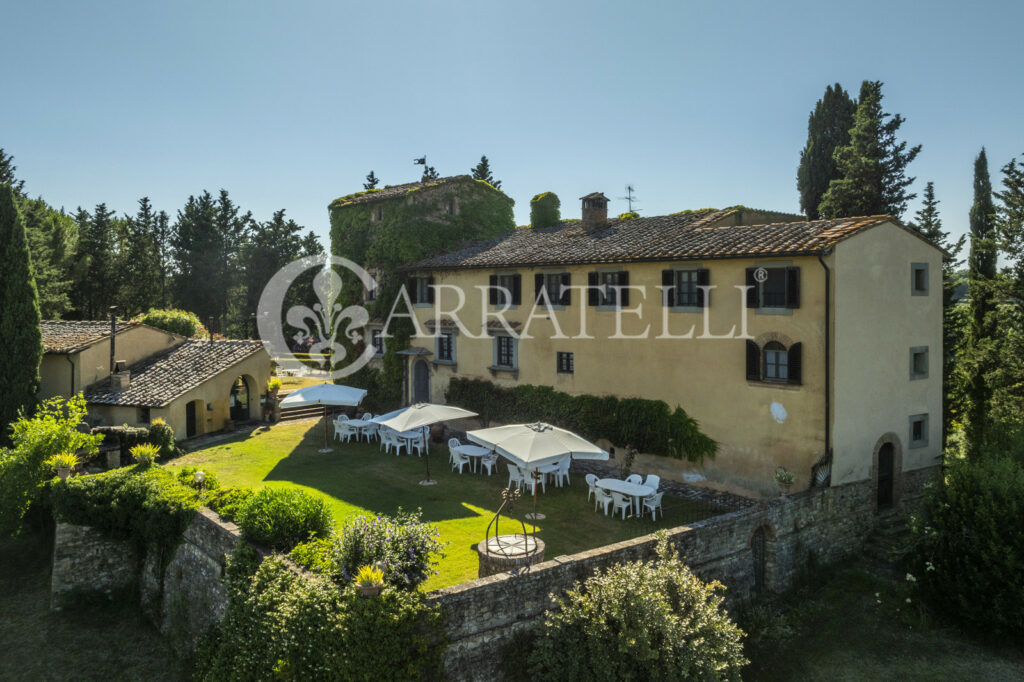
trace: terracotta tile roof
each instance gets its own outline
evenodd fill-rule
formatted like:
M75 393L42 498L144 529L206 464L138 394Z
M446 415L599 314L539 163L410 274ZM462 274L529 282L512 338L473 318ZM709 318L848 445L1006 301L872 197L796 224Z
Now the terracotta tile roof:
M150 357L130 367L130 377L128 389L122 390L113 389L109 377L91 386L84 392L87 402L91 404L144 407L162 407L186 392L212 378L239 362L263 350L261 341L232 340L211 342L200 340L188 340L170 350Z
M74 352L110 336L110 321L80 321L42 320L40 324L45 353L65 353ZM115 325L118 334L132 327L134 323L119 321Z
M729 209L687 212L666 216L637 218L628 220L610 219L605 226L588 231L578 222L567 222L557 227L542 229L519 229L499 239L476 243L462 249L412 263L406 270L449 269L606 263L644 261L676 261L752 257L778 257L816 254L865 229L884 222L900 223L887 216L856 217L843 219L732 226L717 224L735 210Z
M471 175L459 175L430 180L396 185L380 189L362 191L338 198L330 203L329 208L336 208L351 205L369 203L398 198L413 190L435 187L456 182L467 181L472 181Z

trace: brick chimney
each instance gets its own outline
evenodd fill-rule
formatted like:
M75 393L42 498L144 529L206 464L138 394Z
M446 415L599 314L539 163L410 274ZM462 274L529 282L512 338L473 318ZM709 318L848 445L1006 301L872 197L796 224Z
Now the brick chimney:
M584 228L588 230L599 229L607 224L607 208L608 198L598 191L581 197L582 205L582 223Z

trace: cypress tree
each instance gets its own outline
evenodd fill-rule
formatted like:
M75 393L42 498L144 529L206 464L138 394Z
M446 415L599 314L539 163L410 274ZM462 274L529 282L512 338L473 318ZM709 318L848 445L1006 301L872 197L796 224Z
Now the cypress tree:
M997 210L997 227L1004 254L1011 267L1013 290L1010 297L1018 303L1018 307L1024 309L1024 166L1012 158L1003 168L1002 191L995 193L1001 202Z
M530 205L530 226L533 228L542 228L556 226L561 222L560 211L560 201L557 195L553 192L545 192L534 196L531 200Z
M43 352L38 298L24 223L17 206L14 189L8 184L0 185L0 266L4 275L0 287L0 337L4 345L4 357L0 367L0 443L8 443L8 425L17 419L19 410L31 408L35 401L35 394L39 384L39 370Z
M477 180L485 181L497 189L500 189L501 181L495 180L490 169L488 158L484 155L476 166L471 169L472 177Z
M828 85L823 98L818 100L808 119L808 137L800 158L797 180L801 209L810 221L819 218L818 206L831 181L839 176L834 156L835 150L848 144L857 106L840 84Z
M986 153L983 147L974 163L974 202L970 211L970 236L971 240L969 261L970 323L967 370L967 406L968 411L967 440L968 454L973 457L977 455L984 440L986 413L991 392L986 381L986 374L992 370L992 347L995 329L995 287L997 254L996 243L995 212Z
M917 195L906 191L916 178L906 176L905 169L920 153L920 144L908 150L906 142L897 142L896 133L905 120L900 114L891 115L882 110L882 81L863 81L849 143L835 150L835 161L840 177L832 180L819 205L820 217L829 218L885 214L900 218L905 211L907 203Z
M376 177L374 172L372 169L366 177L366 180L363 184L364 190L368 190L375 189L379 183L379 178Z

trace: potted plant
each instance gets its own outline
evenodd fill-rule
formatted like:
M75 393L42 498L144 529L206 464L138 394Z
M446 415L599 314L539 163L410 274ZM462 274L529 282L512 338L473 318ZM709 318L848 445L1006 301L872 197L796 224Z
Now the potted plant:
M52 468L63 481L68 478L72 469L80 464L79 458L74 453L59 453L46 460L45 464Z
M273 422L279 421L280 415L280 408L278 399L278 395L282 385L280 378L276 377L271 377L268 381L266 387L267 391L266 396L266 406L264 410L267 420Z
M788 494L794 482L795 478L794 474L782 467L778 467L775 474L775 479L779 486L781 496L789 495Z
M268 381L266 387L268 397L273 400L276 400L279 392L282 386L281 380L277 377L271 377Z
M140 464L147 466L154 463L159 456L160 452L159 446L149 443L144 443L132 447L129 452L134 460Z
M378 595L384 586L384 575L382 570L375 566L367 565L359 568L355 581L363 597L369 597Z

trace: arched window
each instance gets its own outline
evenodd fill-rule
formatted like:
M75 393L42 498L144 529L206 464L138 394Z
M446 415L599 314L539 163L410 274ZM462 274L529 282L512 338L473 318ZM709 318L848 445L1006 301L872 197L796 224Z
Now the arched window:
M764 379L778 381L787 381L789 376L788 367L788 354L786 349L781 343L773 341L768 343L764 346Z
M753 340L748 339L746 343L746 378L751 381L783 383L798 385L802 384L802 344L798 342L787 347L777 340L770 340L761 347Z

